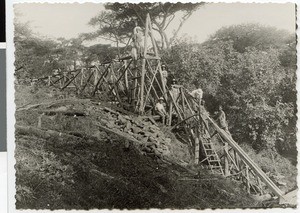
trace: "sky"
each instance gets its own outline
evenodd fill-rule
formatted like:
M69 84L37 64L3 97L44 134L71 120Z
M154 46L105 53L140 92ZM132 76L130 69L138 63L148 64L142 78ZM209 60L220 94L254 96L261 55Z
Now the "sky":
M258 23L267 26L273 26L279 29L283 29L295 34L295 6L291 3L282 4L268 3L263 4L255 3L212 3L206 5L195 12L183 26L178 36L188 35L200 43L204 41L219 29L226 26L248 23ZM88 25L89 20L104 9L103 4L88 3L82 4L75 3L71 4L57 4L22 3L14 5L15 15L20 22L29 22L33 31L43 36L54 38L64 37L68 39L76 37L81 33L91 32L96 29ZM170 36L174 30L174 28L167 31ZM173 25L169 27L179 24L176 19Z

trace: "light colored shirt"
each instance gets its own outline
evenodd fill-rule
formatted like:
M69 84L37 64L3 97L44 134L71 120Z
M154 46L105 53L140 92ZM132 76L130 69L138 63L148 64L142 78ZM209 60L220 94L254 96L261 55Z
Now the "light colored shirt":
M180 92L179 87L177 87L173 85L172 84L170 92L173 97L174 100L176 101L178 99Z
M155 109L155 110L165 115L166 113L164 106L162 103L158 102L157 104L156 102Z
M202 89L198 88L200 89L193 90L190 94L191 96L197 99L200 99L201 100L203 96L203 92Z

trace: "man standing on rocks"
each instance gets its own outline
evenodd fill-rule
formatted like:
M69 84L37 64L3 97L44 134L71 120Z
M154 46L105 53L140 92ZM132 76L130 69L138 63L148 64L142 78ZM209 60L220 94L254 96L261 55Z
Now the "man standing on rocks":
M164 99L162 98L164 97L160 97L158 100L158 101L155 106L155 110L160 116L163 124L165 124L166 119L167 115L167 113L163 104Z

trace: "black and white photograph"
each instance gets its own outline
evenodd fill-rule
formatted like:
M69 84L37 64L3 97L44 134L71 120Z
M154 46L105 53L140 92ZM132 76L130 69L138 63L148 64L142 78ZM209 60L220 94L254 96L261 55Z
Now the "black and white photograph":
M296 88L297 52L296 19L297 5L293 3L267 3L157 2L63 3L13 3L13 19L15 129L14 136L15 206L16 210L97 210L112 209L125 210L173 209L177 210L232 209L297 209L297 203L297 92Z

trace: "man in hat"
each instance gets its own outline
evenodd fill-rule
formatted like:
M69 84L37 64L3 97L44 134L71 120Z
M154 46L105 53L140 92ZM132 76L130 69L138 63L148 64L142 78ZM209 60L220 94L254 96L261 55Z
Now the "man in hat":
M163 124L165 124L166 119L167 115L167 112L166 111L163 103L164 101L163 97L160 97L158 100L158 101L155 106L155 110L160 116Z

